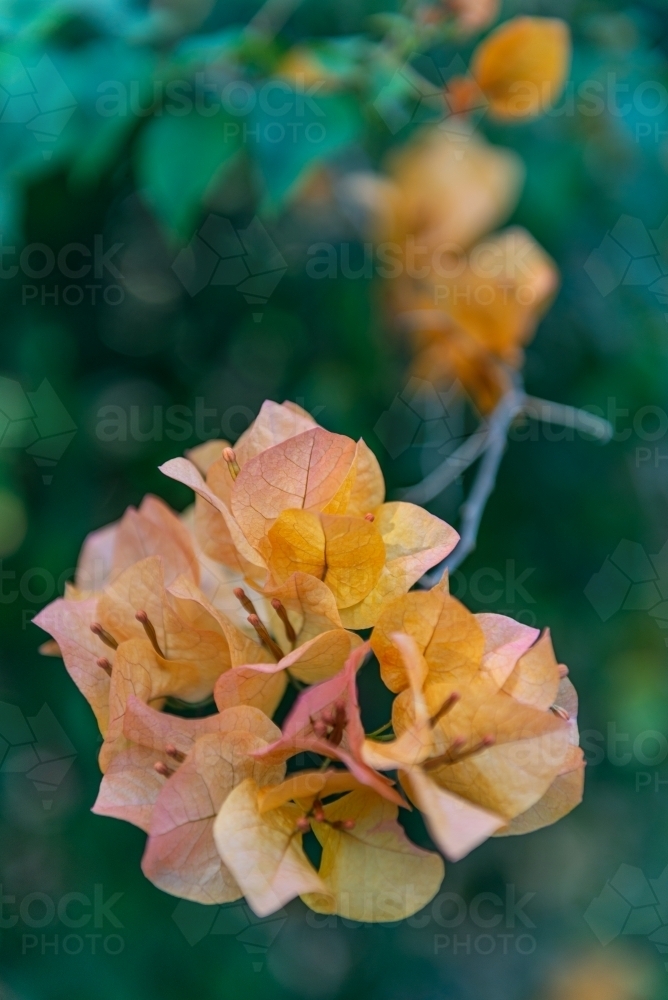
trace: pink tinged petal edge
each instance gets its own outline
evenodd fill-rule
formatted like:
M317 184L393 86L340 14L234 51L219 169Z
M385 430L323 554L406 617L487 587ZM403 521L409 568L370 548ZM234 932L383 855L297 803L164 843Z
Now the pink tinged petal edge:
M227 707L222 711L200 718L186 718L159 711L141 700L134 695L130 695L127 701L123 724L124 735L139 745L162 753L166 745L171 744L182 753L189 753L196 741L201 736L243 728L243 722L236 722L234 707ZM250 706L243 706L243 710L261 717L265 714Z
M457 796L439 787L418 768L410 772L411 797L424 816L430 833L436 844L450 861L458 861L490 837L507 823L502 817L476 806Z
M341 671L329 680L314 685L302 692L284 723L282 737L275 743L263 748L262 753L269 753L285 745L291 745L296 737L307 737L312 728L311 719L338 700L345 701L348 714L348 723L346 732L350 745L356 750L360 749L364 739L364 733L359 714L355 677L370 648L367 642L353 650Z
M284 724L283 733L280 739L253 753L258 758L267 757L283 761L300 750L306 750L341 761L361 783L372 788L385 798L403 807L410 808L388 779L378 773L362 760L364 733L360 717L356 685L356 676L370 648L368 642L356 648L349 656L343 669L330 680L315 685L302 692ZM339 700L345 702L348 719L344 742L338 747L314 735L311 719Z
M240 555L250 564L265 569L266 565L258 552L249 544L237 522L228 508L206 484L197 468L185 458L175 458L168 461L158 468L165 475L188 486L214 507L222 516L226 524L233 542Z
M482 661L482 669L492 674L501 687L511 674L520 658L534 645L540 634L540 630L521 623L507 616L493 613L479 613L474 616L481 627L485 638L485 648Z
M108 657L110 650L90 631L89 624L94 620L97 598L93 597L80 601L67 600L59 598L47 605L31 622L51 635L57 641L67 670L77 686L93 708L100 724L106 724L106 708L110 684L110 677L96 662L99 657Z
M153 765L159 760L168 764L167 757L150 748L135 746L119 752L112 759L106 772L103 776L96 800L91 810L95 814L123 820L137 826L148 834L154 805L167 779L156 772Z

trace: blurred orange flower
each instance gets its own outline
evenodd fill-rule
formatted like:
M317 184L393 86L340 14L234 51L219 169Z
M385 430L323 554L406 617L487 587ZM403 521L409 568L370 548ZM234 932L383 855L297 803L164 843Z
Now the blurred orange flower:
M534 117L544 112L556 102L562 92L570 66L571 44L568 25L562 19L521 16L511 19L498 26L479 45L473 55L470 68L472 75L488 101L490 114L500 119L513 121Z
M459 378L483 412L491 411L501 394L509 388L508 369L520 369L523 363L523 346L532 338L537 324L556 294L559 278L555 263L524 228L514 227L488 237L476 245L470 253L453 261L453 275L442 278L431 290L437 308L431 308L426 294L422 299L425 308L419 308L419 300L412 301L413 310L406 310L405 322L411 329L417 353L414 363L415 374L437 382Z
M409 334L415 355L413 369L420 376L435 382L459 380L482 412L490 411L509 385L507 368L519 368L523 362L522 346L527 343L558 288L557 266L525 230L516 227L485 237L486 233L509 215L518 199L523 179L523 166L513 152L490 145L474 133L467 139L437 128L422 132L388 163L390 178L361 180L359 191L375 207L376 234L382 246L397 254L394 270L388 273L388 304L400 324Z

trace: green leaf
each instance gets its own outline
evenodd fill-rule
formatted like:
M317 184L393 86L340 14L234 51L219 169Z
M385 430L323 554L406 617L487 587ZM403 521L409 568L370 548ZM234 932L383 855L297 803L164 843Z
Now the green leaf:
M266 196L264 209L277 210L303 179L307 172L345 148L357 139L363 130L363 120L357 100L350 94L287 93L281 94L281 107L288 109L283 113L272 113L265 102L259 102L245 129L249 156L257 163L265 186Z
M145 199L160 221L176 238L187 240L192 235L207 191L217 183L233 155L239 149L239 135L234 123L219 111L209 117L192 110L186 117L169 114L152 118L140 134L137 151L137 172L139 186Z

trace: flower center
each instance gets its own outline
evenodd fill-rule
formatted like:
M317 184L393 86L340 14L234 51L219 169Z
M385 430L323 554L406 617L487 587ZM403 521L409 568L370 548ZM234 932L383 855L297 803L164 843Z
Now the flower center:
M110 677L112 673L112 666L109 660L105 657L101 657L96 660L96 664L108 674Z
M185 760L186 754L179 750L172 744L166 744L165 749L166 755L173 759L177 767L171 768L165 763L161 761L156 761L153 766L154 770L163 777L168 778L173 775L180 764Z
M101 624L97 622L92 622L89 629L106 645L115 651L118 647L118 642L103 628Z
M454 738L450 746L444 753L432 758L428 760L422 765L425 770L429 771L444 765L458 763L473 756L494 745L495 739L494 735L489 734L484 736L481 740L470 747L466 748L466 738L461 736Z
M159 645L156 632L145 610L139 610L135 615L136 620L141 624L147 637L151 643L154 650L162 659L166 658Z
M247 620L254 629L259 638L261 643L274 658L277 662L283 658L283 652L277 642L273 639L257 614L254 604L241 587L232 590L235 596L247 613ZM281 602L277 601L285 616L286 632L290 641L292 636L296 637L291 625L287 619L287 614ZM272 602L273 606L283 621L281 614ZM288 633L288 625L290 629Z
M222 456L227 465L228 469L233 480L236 480L240 472L240 468L236 459L236 455L234 449L230 447L226 447L222 452Z
M323 710L317 719L311 719L315 735L334 746L340 746L348 721L346 706L343 701L337 701L330 708Z
M318 798L313 803L311 809L296 821L296 832L305 833L310 829L311 820L326 824L336 830L351 831L355 826L355 821L351 819L332 820L328 820L325 815L323 804Z

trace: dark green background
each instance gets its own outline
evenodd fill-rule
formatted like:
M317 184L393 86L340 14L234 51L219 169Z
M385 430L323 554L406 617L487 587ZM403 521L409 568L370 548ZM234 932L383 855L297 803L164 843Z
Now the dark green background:
M129 116L104 126L93 113L101 80L146 80L159 60L190 59L185 48L141 43L139 18L111 2L70 18L55 4L1 4L2 49L33 65L44 51L51 53L78 104L47 160L26 126L0 123L0 214L4 246L43 243L56 251L70 242L120 244L126 296L119 306L21 303L25 275L0 281L0 371L33 392L46 377L78 429L47 483L25 448L0 447L0 540L3 576L0 699L30 718L48 704L77 754L54 795L37 790L24 773L1 773L0 874L10 916L29 893L44 893L57 903L67 892L123 894L113 907L122 929L106 924L100 933L121 935L122 954L106 955L101 938L77 955L62 954L66 928L56 920L37 930L20 921L0 931L0 996L5 1000L260 997L387 999L586 997L600 995L557 983L574 968L620 963L603 998L668 996L664 957L644 933L622 935L604 949L583 917L589 905L624 863L656 879L668 863L667 763L648 765L636 753L628 763L596 750L614 732L629 735L619 754L647 730L668 734L668 635L647 610L618 610L602 623L583 590L623 539L654 555L668 540L668 418L668 396L668 310L642 282L600 294L584 268L587 258L624 214L653 231L668 217L668 114L555 113L519 128L483 127L493 141L515 147L527 162L527 184L513 220L526 226L556 259L562 272L562 290L528 350L525 375L530 393L572 405L618 409L615 440L604 447L559 431L515 429L474 552L455 581L471 609L503 612L551 629L556 649L581 694L581 730L590 731L585 803L559 825L523 838L490 841L448 871L443 888L469 902L480 892L534 894L526 906L529 928L507 910L500 926L485 929L468 916L455 929L442 926L455 911L452 902L395 927L323 926L297 900L273 924L248 927L248 911L240 904L227 909L208 935L211 913L201 906L183 910L182 932L173 918L178 901L154 888L139 871L144 835L133 827L89 813L100 780L95 757L99 739L91 713L58 660L41 658L35 649L43 637L28 621L43 603L36 568L48 583L73 566L85 533L116 518L150 490L183 508L188 491L161 476L156 466L198 439L103 442L98 426L101 406L137 407L145 429L154 408L202 401L238 435L265 398L299 400L329 429L365 438L381 460L390 492L420 478L421 438L393 459L373 428L407 383L407 358L383 318L378 281L310 279L305 273L306 247L319 240L352 241L350 223L326 211L286 206L281 175L295 176L309 149L285 149L281 169L271 149L252 149L253 171L234 169L209 191L208 207L244 226L258 210L289 266L258 322L234 288L208 288L191 299L169 269L177 248L207 212L198 205L209 167L223 155L212 132L151 131L155 119ZM516 1L504 11L567 16L574 34L573 85L612 74L634 94L645 80L668 86L668 11L664 3ZM375 164L394 139L362 100L330 110L338 170ZM276 41L277 49L312 35L355 35L384 4L307 0ZM255 7L240 1L220 4L197 31L201 36L247 20ZM258 78L271 69L277 52L261 51L247 56ZM432 509L455 520L461 495L455 487ZM368 699L381 690L370 666L362 686ZM486 568L501 576L501 594L475 571ZM20 526L15 497L27 513L27 533L17 549ZM72 283L51 275L42 282L49 292ZM411 817L411 832L427 844L425 830ZM22 954L32 932L39 944ZM522 591L511 584L527 570ZM657 752L649 738L640 754Z

